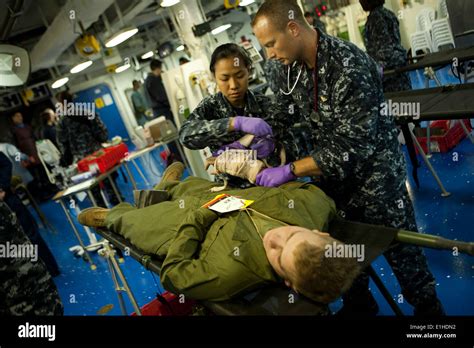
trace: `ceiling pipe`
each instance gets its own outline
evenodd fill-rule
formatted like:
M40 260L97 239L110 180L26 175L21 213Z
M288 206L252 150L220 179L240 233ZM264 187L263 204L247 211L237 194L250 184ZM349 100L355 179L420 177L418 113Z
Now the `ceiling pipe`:
M81 20L86 30L91 25L98 20L99 16L111 5L113 4L114 0L89 1L87 0L68 0L64 6L60 10L46 31L32 50L31 54L32 70L33 72L41 69L50 67L55 64L58 57L72 45L80 34L74 32L74 24L77 20ZM75 20L70 18L72 12Z
M0 34L1 32L0 41L6 41L10 35L11 31L12 31L16 21L23 13L21 10L23 6L24 2L23 0L16 0L14 5L12 9L8 8L9 10L9 14L5 23L1 29L0 27Z

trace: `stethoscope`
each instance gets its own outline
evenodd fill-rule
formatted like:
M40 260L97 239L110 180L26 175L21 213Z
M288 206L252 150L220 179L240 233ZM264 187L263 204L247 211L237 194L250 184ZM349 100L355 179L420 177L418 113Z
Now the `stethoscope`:
M292 94L298 83L301 76L302 72L304 68L304 62L303 62L299 71L296 81L293 86L294 87L290 88L290 80L291 66L288 66L287 79L287 88L289 91L290 92L286 92L282 89L280 89L280 92L285 95L288 96Z
M318 85L317 72L316 74L317 68L317 57L316 55L315 67L314 74L313 72L314 92L314 107L313 114L316 116L310 118L317 118L316 115L318 111ZM287 85L289 92L286 92L281 89L280 88L280 92L287 96L291 95L296 87L300 79L303 70L305 66L304 62L303 62L297 77L296 81L291 89L290 88L290 78L291 66L288 67Z
M289 91L290 92L285 92L280 87L280 92L285 95L288 96L292 94L297 85L299 81L304 68L305 68L305 64L306 63L302 62L297 78L292 88L290 90L290 80L291 66L288 66L287 79L287 87ZM317 77L318 57L316 53L315 61L313 77L314 85L314 105L314 110L317 114L318 108L317 98L318 94L318 81ZM319 44L319 40L320 36L318 33L317 37L317 41Z

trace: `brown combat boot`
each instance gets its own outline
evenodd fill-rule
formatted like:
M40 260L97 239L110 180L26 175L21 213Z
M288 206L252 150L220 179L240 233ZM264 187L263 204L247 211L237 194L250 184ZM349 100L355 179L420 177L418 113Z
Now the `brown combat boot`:
M104 227L106 226L105 222L107 214L110 212L110 209L107 209L99 207L91 207L93 208L88 208L80 212L78 219L79 223L85 226L97 228Z
M180 181L182 176L185 169L185 167L183 163L178 161L179 162L175 162L168 166L164 172L161 180L160 183L170 181Z

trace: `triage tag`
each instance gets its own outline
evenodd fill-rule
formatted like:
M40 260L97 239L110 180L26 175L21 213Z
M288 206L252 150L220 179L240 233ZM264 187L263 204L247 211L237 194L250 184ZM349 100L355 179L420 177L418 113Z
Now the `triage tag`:
M203 208L207 208L216 212L221 213L227 213L240 210L245 208L252 204L255 201L249 200L245 200L226 194L220 194L214 198L214 199L207 203L202 206Z

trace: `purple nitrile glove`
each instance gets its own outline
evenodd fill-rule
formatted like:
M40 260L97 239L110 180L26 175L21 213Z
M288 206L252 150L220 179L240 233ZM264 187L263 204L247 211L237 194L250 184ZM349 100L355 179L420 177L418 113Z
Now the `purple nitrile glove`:
M256 181L256 185L260 186L271 187L277 187L283 184L296 179L297 177L292 173L290 168L290 164L281 167L269 168L264 170L257 175Z
M273 135L272 129L268 123L261 118L237 116L234 120L234 130L244 132L242 133L252 134L256 136L263 137L269 135Z
M267 157L272 154L275 149L275 145L273 140L271 138L267 137L264 138L256 137L250 146L250 149L258 151L257 152L257 158L259 159L263 159Z
M235 142L221 146L217 151L212 153L212 157L216 157L223 153L228 149L234 149L245 150L246 148L240 142L236 141Z

